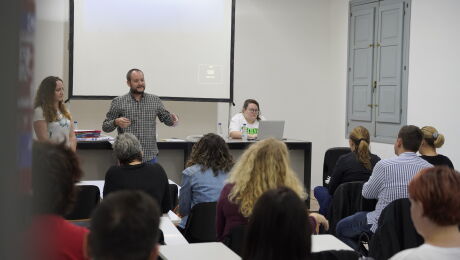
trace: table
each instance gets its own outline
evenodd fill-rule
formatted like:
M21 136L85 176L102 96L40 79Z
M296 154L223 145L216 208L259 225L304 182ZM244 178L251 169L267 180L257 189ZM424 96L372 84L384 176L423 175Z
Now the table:
M343 242L334 236L329 234L323 234L321 235L312 235L312 252L317 252L329 250L349 250L353 251L353 249Z
M160 228L162 231L164 236L165 244L173 246L174 245L184 245L189 243L172 222L169 217L165 216L162 216L160 220Z
M81 159L82 167L85 173L84 180L104 179L105 174L109 167L116 164L116 160L112 154L112 145L107 141L86 141L77 143L77 152ZM184 168L186 160L191 152L194 142L188 141L157 141L159 152L158 160L165 170L169 178L177 183L181 183L181 173ZM311 162L312 146L311 142L301 140L287 139L283 140L290 151L291 162L291 166L298 175L299 179L304 185L307 191L311 190ZM234 158L237 159L248 146L257 141L243 141L239 139L228 139L226 141Z
M198 259L203 260L213 260L217 259L222 260L237 260L241 259L240 257L227 247L223 244L219 242L212 242L208 243L198 243L190 244L174 245L170 245L160 246L160 255L163 259L172 260Z

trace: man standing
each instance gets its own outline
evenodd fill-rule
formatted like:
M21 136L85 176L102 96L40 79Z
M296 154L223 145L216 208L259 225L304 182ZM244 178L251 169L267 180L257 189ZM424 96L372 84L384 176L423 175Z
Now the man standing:
M364 232L371 234L376 231L379 217L383 209L394 200L402 198L408 198L408 192L407 188L411 179L422 169L432 167L432 165L416 155L423 138L423 134L419 128L412 125L408 125L401 128L394 146L396 157L379 161L375 166L369 180L363 185L362 196L369 199L378 199L375 210L371 212L358 212L341 220L337 224L336 231L337 237L354 249L359 251L358 237Z
M142 146L143 154L143 160L155 164L158 151L156 140L156 117L158 116L161 122L169 126L177 125L178 117L165 109L163 104L159 97L152 94L144 93L145 87L144 75L142 71L138 69L130 69L126 76L127 80L127 84L130 89L130 93L118 97L112 100L111 106L102 125L103 132L112 132L116 128L119 134L127 132L134 134L139 140Z

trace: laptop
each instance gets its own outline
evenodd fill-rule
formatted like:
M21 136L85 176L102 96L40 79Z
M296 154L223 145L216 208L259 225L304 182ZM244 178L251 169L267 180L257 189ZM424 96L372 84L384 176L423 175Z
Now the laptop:
M273 121L269 120L263 120L259 122L259 127L258 131L257 140L262 140L268 138L273 138L281 140L283 139L285 121L283 120L275 121L274 119Z

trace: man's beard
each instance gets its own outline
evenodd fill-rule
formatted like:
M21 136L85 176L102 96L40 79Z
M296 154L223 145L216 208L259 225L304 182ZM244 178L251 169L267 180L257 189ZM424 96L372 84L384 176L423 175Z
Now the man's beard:
M137 90L137 87L136 89L130 88L130 93L133 94L143 94L144 92L144 90L140 91Z

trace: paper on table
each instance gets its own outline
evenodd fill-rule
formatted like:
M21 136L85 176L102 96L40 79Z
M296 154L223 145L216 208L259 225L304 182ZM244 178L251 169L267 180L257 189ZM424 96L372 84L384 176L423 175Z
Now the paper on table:
M167 139L162 139L162 141L171 142L185 142L185 140L177 138L169 138Z

